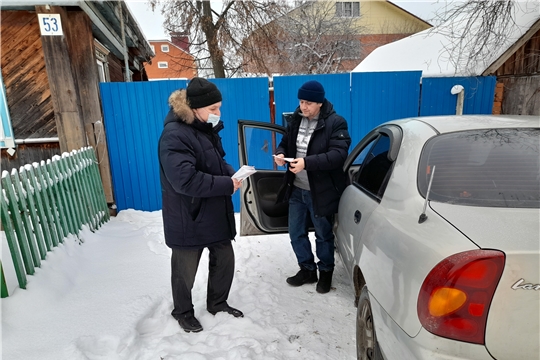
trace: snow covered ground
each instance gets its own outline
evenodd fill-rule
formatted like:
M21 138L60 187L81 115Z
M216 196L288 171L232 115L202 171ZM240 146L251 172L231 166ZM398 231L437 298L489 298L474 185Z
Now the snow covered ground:
M161 213L124 210L93 234L87 228L81 233L82 245L73 237L52 251L33 276L29 276L27 290L13 288L14 275L6 244L3 238L2 257L11 296L2 300L2 360L53 360L70 359L110 360L211 359L355 359L355 308L353 304L353 290L337 253L332 291L327 294L317 294L314 283L294 289L285 282L286 277L294 275L298 269L287 235L237 237L233 244L236 256L236 272L228 304L244 311L245 318L236 318L224 313L213 316L205 310L208 255L203 253L193 292L195 312L205 330L199 333L185 333L171 316L172 302L170 291L170 251L164 243Z

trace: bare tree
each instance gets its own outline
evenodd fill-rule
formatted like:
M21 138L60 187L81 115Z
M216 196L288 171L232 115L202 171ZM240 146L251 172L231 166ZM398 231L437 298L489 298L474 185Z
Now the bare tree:
M360 25L360 13L340 16L336 9L336 3L325 1L295 1L297 7L254 33L244 42L244 51L243 55L248 71L271 74L276 73L302 74L309 73L315 74L332 73L345 71L343 66L345 62L350 61L358 63L361 55L361 44L358 38L364 32L364 28Z
M184 1L148 0L153 8L161 4L161 11L165 18L164 27L170 32L177 32L189 34L190 53L197 59L199 71L205 72L218 78L230 77L237 73L242 66L238 53L242 52L242 42L249 34L281 15L288 5L286 0L262 1L237 1L227 0L221 1L219 5L215 2L190 0ZM221 5L220 11L214 8Z
M468 0L466 1L459 1L437 13L438 20L445 25L431 30L444 34L451 42L446 48L449 59L456 67L474 72L474 66L478 63L484 63L490 59L492 54L506 43L509 35L519 30L516 20L524 14L540 14L540 2L536 0L517 1L513 0Z

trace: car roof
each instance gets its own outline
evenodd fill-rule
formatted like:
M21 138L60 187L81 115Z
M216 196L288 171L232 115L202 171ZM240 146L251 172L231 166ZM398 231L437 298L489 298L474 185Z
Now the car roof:
M445 116L440 116L418 117L392 121L388 122L400 125L408 124L414 126L414 122L421 122L430 126L440 133L445 133L466 130L501 128L540 128L540 117L536 116L518 115L449 115Z

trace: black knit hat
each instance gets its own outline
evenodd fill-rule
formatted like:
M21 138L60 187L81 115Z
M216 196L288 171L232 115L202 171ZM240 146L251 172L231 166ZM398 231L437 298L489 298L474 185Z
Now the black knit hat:
M189 104L192 109L196 109L208 106L222 101L222 96L219 90L216 85L203 78L198 77L194 77L189 83L186 90Z
M323 103L325 98L325 92L323 86L319 82L315 81L308 81L301 86L298 91L298 99L318 103Z

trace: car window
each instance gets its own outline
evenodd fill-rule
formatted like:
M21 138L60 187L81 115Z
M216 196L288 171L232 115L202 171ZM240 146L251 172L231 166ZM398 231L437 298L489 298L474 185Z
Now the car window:
M430 178L433 174L433 180L429 196L432 201L477 206L538 208L540 204L540 166L539 157L540 129L488 129L445 134L437 136L428 141L421 156L418 177L418 183L421 194L425 197Z
M364 156L364 160L361 168L357 176L354 180L355 183L377 197L382 197L388 180L390 171L392 167L392 162L388 160L388 152L390 148L390 138L385 134L380 134L376 141L375 145L371 147L367 147L364 149L369 149Z
M245 127L245 141L246 147L247 163L259 170L281 170L285 171L286 167L277 167L274 162L273 155L282 138L282 134L272 130L249 127Z

